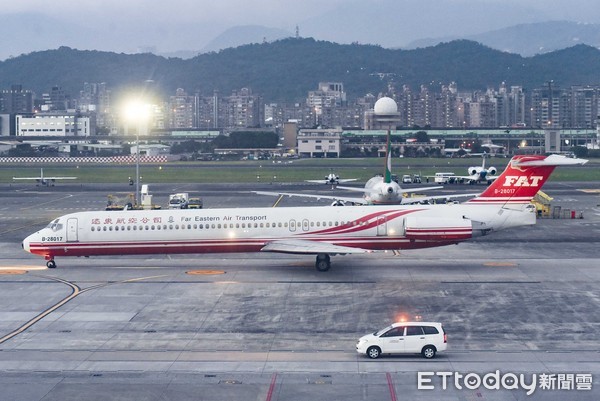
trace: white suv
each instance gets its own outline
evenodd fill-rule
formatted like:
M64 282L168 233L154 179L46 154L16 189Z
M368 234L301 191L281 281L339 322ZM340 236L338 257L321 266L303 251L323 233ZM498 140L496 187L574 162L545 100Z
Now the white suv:
M399 322L387 327L372 334L365 335L359 339L356 345L357 353L364 354L373 359L377 358L382 354L405 353L419 353L425 358L430 359L435 357L436 353L447 349L447 336L441 323L433 322Z

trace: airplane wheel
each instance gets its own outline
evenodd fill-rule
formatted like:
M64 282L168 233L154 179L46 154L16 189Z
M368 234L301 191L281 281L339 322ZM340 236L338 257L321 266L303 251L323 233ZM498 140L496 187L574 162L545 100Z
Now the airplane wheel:
M48 268L56 268L56 264L54 260L50 260L46 262L48 263L46 264Z
M318 254L316 260L316 269L321 272L325 272L329 270L331 266L330 259L329 255L325 254Z

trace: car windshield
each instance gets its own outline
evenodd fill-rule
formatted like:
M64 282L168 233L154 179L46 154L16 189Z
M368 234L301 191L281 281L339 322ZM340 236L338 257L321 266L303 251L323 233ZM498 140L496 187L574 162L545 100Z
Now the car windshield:
M394 326L390 325L372 334L378 337L389 330Z

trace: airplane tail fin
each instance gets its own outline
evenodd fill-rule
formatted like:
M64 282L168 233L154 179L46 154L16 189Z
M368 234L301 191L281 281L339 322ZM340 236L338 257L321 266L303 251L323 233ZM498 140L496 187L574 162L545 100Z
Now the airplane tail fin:
M528 204L542 187L553 171L555 167L570 165L584 164L588 161L583 159L570 158L553 154L549 156L531 155L519 155L512 158L503 173L479 196L466 202L468 203L477 204Z
M388 183L387 184L391 183L392 179L391 172L391 160L392 156L391 145L391 140L390 138L391 134L389 129L387 132L386 161L384 177L384 183Z

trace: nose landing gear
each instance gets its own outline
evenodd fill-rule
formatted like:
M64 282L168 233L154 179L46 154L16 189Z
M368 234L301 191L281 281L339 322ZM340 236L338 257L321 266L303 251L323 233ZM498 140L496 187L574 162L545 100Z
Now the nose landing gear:
M57 267L57 266L52 256L48 255L45 258L47 262L46 261L46 266L49 268L53 269Z

